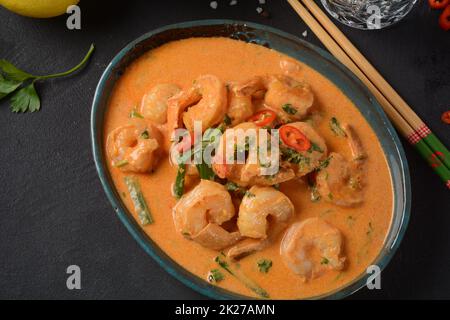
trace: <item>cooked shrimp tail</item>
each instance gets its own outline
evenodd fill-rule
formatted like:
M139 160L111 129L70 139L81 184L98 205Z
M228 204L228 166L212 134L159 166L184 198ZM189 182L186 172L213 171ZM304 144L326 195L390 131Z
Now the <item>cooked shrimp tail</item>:
M352 126L348 124L344 124L343 127L346 133L350 150L351 150L352 156L352 160L364 160L367 156L367 155L364 149L361 141L359 137L356 133Z
M237 223L239 230L242 235L250 238L261 239L266 239L269 226L268 216L276 223L285 223L293 217L294 213L294 207L288 197L281 192L271 187L266 187L252 186L244 197L239 208L239 214Z
M310 218L299 223L293 224L286 232L281 244L280 253L286 265L296 274L307 280L315 278L321 275L328 269L340 270L344 268L345 257L342 256L343 246L343 239L339 230L323 220L319 218Z
M210 249L219 250L232 245L240 239L239 232L227 232L221 225L225 222L233 218L235 214L234 206L230 195L223 185L209 180L202 180L194 189L182 196L173 209L173 217L176 229L187 238L189 238Z

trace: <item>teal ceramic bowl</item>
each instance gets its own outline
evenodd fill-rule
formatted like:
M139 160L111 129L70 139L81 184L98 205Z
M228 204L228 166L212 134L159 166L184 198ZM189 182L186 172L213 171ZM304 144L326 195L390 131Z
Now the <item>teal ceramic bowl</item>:
M143 231L122 202L114 186L105 164L106 160L103 145L103 122L110 95L115 83L130 63L145 52L171 41L192 37L226 37L254 43L274 49L297 59L316 70L335 84L358 108L378 137L384 151L390 170L393 184L394 202L393 220L382 250L373 263L383 269L389 262L399 246L407 227L409 218L411 197L409 172L404 152L398 137L387 117L371 93L342 65L328 53L294 36L276 29L252 23L226 20L202 20L171 25L154 30L131 42L115 56L104 72L98 84L92 105L91 122L91 136L94 160L103 187L118 217L143 249L169 273L191 288L209 297L219 299L244 299L249 298L211 285L204 280L190 273L164 253ZM320 296L312 297L314 299L338 299L346 297L366 285L368 274L363 273L352 282L334 291Z

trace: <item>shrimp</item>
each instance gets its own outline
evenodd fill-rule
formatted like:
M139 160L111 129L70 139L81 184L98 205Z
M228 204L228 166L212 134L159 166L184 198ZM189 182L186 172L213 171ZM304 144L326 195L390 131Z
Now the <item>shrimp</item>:
M268 76L262 77L259 76L252 79L246 83L238 87L236 90L239 94L250 95L265 89L264 102L267 106L276 111L280 118L287 121L296 120L301 120L305 118L309 112L314 102L314 96L310 88L306 83L300 82L286 75L272 75Z
M243 164L231 163L226 158L227 154L227 146L232 143L237 144L237 135L233 135L233 141L227 141L226 136L227 138L230 129L227 129L223 135L220 138L219 144L215 155L212 161L212 167L214 171L220 178L224 179L226 178L233 181L235 180L239 180ZM236 130L243 130L243 133L250 137L251 130L257 131L258 127L254 123L250 122L246 122L238 125L231 129Z
M219 251L237 242L241 239L240 233L236 231L234 232L229 232L220 226L210 222L207 226L202 229L199 233L192 237L192 239L201 245L210 249Z
M227 91L225 85L220 79L213 75L204 75L196 79L191 87L182 91L168 100L168 129L171 134L176 129L181 127L183 123L190 132L194 132L194 121L202 121L202 129L203 131L220 123L224 118L227 107Z
M180 88L173 84L158 84L151 88L151 89L148 93L143 96L140 107L140 112L143 116L145 118L157 124L163 124L167 122L167 103L168 99L180 92Z
M228 94L228 109L227 114L231 119L231 125L234 126L244 121L250 117L254 112L254 107L252 101L252 96L248 95L242 94L236 91L236 84L230 84Z
M319 135L311 125L305 122L295 122L284 125L287 126L291 126L299 130L310 142L311 146L308 150L302 151L298 151L291 149L282 141L281 147L284 161L283 165L293 168L294 171L297 177L301 177L317 169L326 158L327 156L327 146L324 139Z
M280 68L286 76L287 75L297 75L300 73L301 69L301 68L300 64L296 61L292 59L281 59L279 63Z
M259 134L260 128L252 122L245 122L229 129L221 136L216 154L212 160L212 167L214 171L220 178L225 179L225 178L236 183L241 186L257 185L268 186L280 183L293 179L295 175L293 170L289 168L285 168L281 167L277 173L270 176L262 175L262 171L264 164L261 164L259 154L257 154L256 164L255 162L249 160L255 160L249 158L245 160L245 163L236 163L237 161L230 162L225 160L226 154L227 143L226 139L228 130L237 130L242 129L244 137L248 137L248 150L252 149L253 147L258 150L257 145L264 145ZM233 137L235 145L238 141L239 131L235 131ZM262 138L268 142L270 135L268 134ZM267 159L270 161L270 151L268 151ZM247 130L253 130L254 135L251 134L252 131ZM254 143L249 140L256 140Z
M112 162L112 165L125 172L129 172L144 173L152 171L155 167L162 153L161 146L162 136L158 129L150 124L146 124L145 121L139 123L122 126L115 129L107 136L106 148L108 155Z
M340 270L344 268L345 257L342 257L343 245L343 238L339 230L323 220L316 217L307 219L302 222L293 224L286 232L282 240L280 248L280 253L285 264L290 269L305 280L313 279L321 275L327 270L331 269L336 270Z
M339 206L355 206L363 202L364 198L362 182L363 178L363 166L366 156L366 154L359 138L354 131L349 125L345 125L344 128L348 142L352 155L352 159L349 163L341 154L334 152L330 153L327 166L321 169L316 176L316 187L318 192L326 201L331 202Z
M191 239L197 242L203 246L215 250L219 250L232 245L240 239L240 232L227 232L221 225L235 216L235 209L230 195L224 186L218 183L207 180L202 180L196 187L186 194L178 201L173 210L173 217L175 226L177 230L186 237Z
M267 238L267 233L269 226L268 216L271 216L272 222L276 224L280 223L285 224L294 214L294 206L288 197L284 194L271 187L266 187L252 186L244 197L240 205L238 218L237 222L238 228L242 236L257 239L263 239Z
M286 223L273 223L270 227L268 231L267 237L263 239L259 239L247 238L239 242L228 250L227 257L231 259L237 260L249 255L255 252L263 250L276 241L277 237L284 231L286 227Z

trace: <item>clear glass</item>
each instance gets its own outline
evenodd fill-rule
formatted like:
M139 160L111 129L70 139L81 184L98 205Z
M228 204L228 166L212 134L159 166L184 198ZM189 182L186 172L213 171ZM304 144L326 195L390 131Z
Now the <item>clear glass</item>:
M391 25L397 22L407 15L418 0L321 0L322 4L333 17L342 23L351 27L362 29L380 29Z

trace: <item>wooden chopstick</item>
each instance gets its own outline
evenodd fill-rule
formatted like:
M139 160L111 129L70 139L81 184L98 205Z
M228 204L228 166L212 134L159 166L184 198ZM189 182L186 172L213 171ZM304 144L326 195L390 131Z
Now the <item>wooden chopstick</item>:
M350 57L346 53L322 26L300 2L296 0L288 0L288 2L302 19L306 23L328 50L363 82L374 95L398 130L409 142L413 144L415 148L447 185L450 189L450 171L445 165L440 158L435 156L435 151L419 136L414 128L403 117L400 113L374 84L368 77Z
M313 0L301 0L312 14L332 37L342 48L346 53L368 77L371 81L383 94L411 126L416 133L409 137L413 142L417 140L416 134L423 138L428 145L437 152L436 156L440 158L449 170L450 168L450 152L404 100L381 75L372 65L348 39L335 25Z

